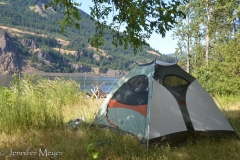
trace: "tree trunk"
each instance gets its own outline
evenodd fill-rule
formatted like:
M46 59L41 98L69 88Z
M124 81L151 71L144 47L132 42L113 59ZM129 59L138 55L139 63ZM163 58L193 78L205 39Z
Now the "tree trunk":
M209 33L209 28L210 16L209 1L210 0L206 0L206 15L207 19L206 28L206 38L205 36L206 40L206 51L205 55L206 63L208 66L209 54L209 46L210 42Z

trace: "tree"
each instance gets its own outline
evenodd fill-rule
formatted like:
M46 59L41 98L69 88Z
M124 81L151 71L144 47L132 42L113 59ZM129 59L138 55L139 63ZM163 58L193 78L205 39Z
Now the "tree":
M185 13L186 17L185 19L180 17L178 20L178 25L177 23L176 28L174 31L174 35L173 33L174 38L175 38L179 39L178 46L177 50L176 50L175 54L177 54L176 57L179 57L179 55L183 55L183 60L185 63L185 58L186 60L186 70L189 74L190 70L190 48L192 36L192 33L190 29L191 26L193 13L194 13L192 9L192 0L190 0L190 2L185 6L180 6L179 9L183 11ZM186 56L184 56L185 55L186 53ZM185 69L185 64L184 67Z
M216 0L190 0L189 4L185 6L181 6L180 9L185 13L187 18L185 19L180 18L179 23L176 28L175 37L179 39L179 43L180 45L178 51L189 55L189 48L192 56L194 54L194 67L201 66L208 63L208 61L217 57L216 53L211 53L211 50L215 47L220 43L227 42L229 38L234 37L234 33L238 32L239 24L239 13L238 8L240 1L238 0L222 0L214 1ZM186 59L190 56L186 56L185 55ZM186 61L189 62L190 58Z
M239 94L239 86L238 81L240 73L239 70L239 32L240 27L239 20L239 6L240 0L217 0L219 1L211 0L192 0L192 10L190 20L190 30L187 29L189 23L184 23L178 28L177 32L179 35L179 44L186 44L188 36L186 36L187 31L189 31L191 40L190 46L190 50L191 54L195 56L194 63L194 67L192 73L208 91L213 92L219 94ZM179 51L187 53L186 48L182 47L179 47ZM184 14L188 17L187 13ZM181 22L185 22L182 19Z
M104 44L103 37L105 29L110 29L113 38L112 43L116 46L123 45L126 50L129 46L133 48L135 54L139 50L141 50L144 45L148 45L146 40L149 39L153 32L160 34L164 37L166 32L173 28L177 17L184 17L185 15L182 11L178 10L178 6L182 3L188 2L185 0L169 0L166 2L162 0L93 0L94 4L91 8L91 17L95 22L96 28L96 32L95 36L89 39L91 45L98 48L100 46ZM75 27L80 29L80 25L81 15L79 15L78 8L81 5L72 0L50 0L47 4L45 8L52 7L56 10L60 10L65 16L64 18L58 21L61 27L61 32L63 32L67 26L71 27L75 25ZM113 15L112 19L112 23L108 24L106 20L111 15ZM124 31L120 33L120 27L125 27Z

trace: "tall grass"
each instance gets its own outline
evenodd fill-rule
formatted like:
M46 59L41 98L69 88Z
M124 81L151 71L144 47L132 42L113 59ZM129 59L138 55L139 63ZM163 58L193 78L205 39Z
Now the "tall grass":
M67 81L63 79L56 78L52 80L31 76L25 76L21 79L19 79L15 76L13 81L11 83L10 89L2 87L0 91L0 106L1 110L0 115L0 132L6 132L9 134L14 133L19 130L30 129L51 128L58 128L63 126L63 106L75 104L81 97L79 93L79 88L77 84L73 81Z
M216 103L217 104L224 115L228 120L236 132L239 137L240 137L240 96L226 96L220 95L222 96L214 96L214 99Z
M66 126L65 123L72 119L84 116L87 121L91 122L102 104L103 100L91 99L87 99L80 93L78 84L73 81L61 79L57 78L53 80L45 79L32 76L19 79L15 78L10 88L0 87L0 159L17 159L21 160L44 159L51 159L52 156L43 156L38 154L34 156L22 155L6 156L10 154L10 148L21 153L27 150L39 152L39 149L56 152L61 152L61 155L56 156L55 159L64 160L78 159L82 160L90 159L137 160L144 159L149 160L166 159L164 160L173 159L187 160L202 159L240 159L240 141L234 138L224 139L220 139L208 138L200 139L194 142L190 141L180 146L170 146L166 144L155 144L148 149L143 145L134 137L130 135L120 135L112 132L106 129L102 129L83 125L76 132ZM239 97L217 97L216 102L222 104L220 108L231 123L235 124L238 132L240 128L240 101Z

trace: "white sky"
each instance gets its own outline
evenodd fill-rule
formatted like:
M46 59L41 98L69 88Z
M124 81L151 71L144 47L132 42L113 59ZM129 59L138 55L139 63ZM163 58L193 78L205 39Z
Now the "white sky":
M146 41L150 44L150 46L153 48L157 50L161 53L165 54L174 53L177 46L177 40L173 40L172 36L171 38L172 32L173 31L169 31L163 39L162 36L156 33L153 33L150 39ZM76 0L77 3L81 3L81 5L80 9L89 14L90 14L90 11L89 6L93 6L93 4L92 0Z

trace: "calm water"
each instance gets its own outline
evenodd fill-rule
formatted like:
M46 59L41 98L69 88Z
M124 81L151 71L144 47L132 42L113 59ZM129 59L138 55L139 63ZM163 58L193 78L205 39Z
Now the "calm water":
M66 79L71 79L75 81L80 85L80 89L90 91L90 89L93 89L96 85L100 86L101 85L100 89L104 92L105 92L109 93L115 86L117 82L117 78L103 77L92 77L76 76L72 77L66 76L60 76L63 77ZM0 86L6 86L8 87L12 79L12 76L8 75L0 75ZM42 76L51 79L52 79L55 77L53 76Z

